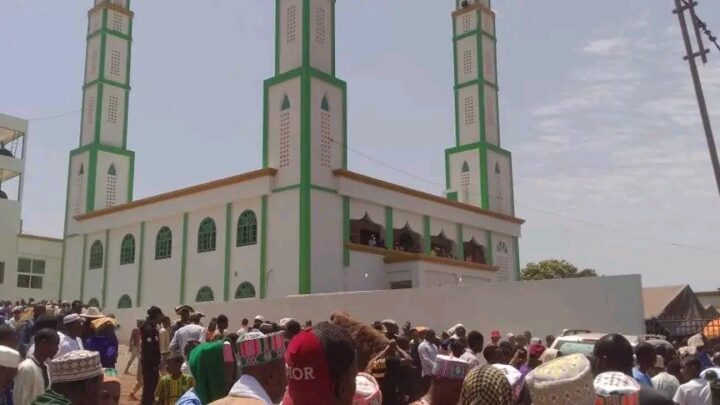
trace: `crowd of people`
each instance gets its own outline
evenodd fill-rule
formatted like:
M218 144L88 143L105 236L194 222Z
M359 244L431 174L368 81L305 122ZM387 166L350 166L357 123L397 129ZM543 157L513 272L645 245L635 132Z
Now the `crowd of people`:
M480 332L458 324L440 332L406 323L401 327L391 319L366 324L353 319L347 312L335 312L325 321L315 324L286 318L273 322L259 315L250 320L242 319L239 330L230 329L230 321L226 314L211 318L205 327L205 315L186 305L173 309L177 317L174 321L155 305L136 323L127 346L131 354L124 371L127 375L136 361L137 383L130 394L132 399L142 390L140 401L143 405L268 404L303 405L318 404L341 405L531 405L653 404L712 405L720 401L720 347L713 336L693 335L682 348L641 342L634 347L623 335L609 334L596 341L592 354L564 353L552 348L554 336L536 337L529 331L515 335L491 331L488 342ZM121 387L115 368L120 347L115 334L118 324L114 317L77 301L72 303L0 306L0 377L0 405L15 404L107 405L119 403Z

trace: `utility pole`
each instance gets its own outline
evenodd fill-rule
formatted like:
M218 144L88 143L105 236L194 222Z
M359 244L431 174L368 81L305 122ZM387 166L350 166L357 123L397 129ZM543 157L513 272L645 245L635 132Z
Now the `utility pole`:
M676 8L673 12L678 15L681 30L686 50L686 55L683 59L688 61L697 99L701 117L706 137L719 195L720 193L720 164L712 130L706 103L695 59L699 56L705 64L709 50L704 47L694 8L698 3L694 0L674 0ZM685 11L689 11L695 32L699 48L698 53L694 51L685 17Z

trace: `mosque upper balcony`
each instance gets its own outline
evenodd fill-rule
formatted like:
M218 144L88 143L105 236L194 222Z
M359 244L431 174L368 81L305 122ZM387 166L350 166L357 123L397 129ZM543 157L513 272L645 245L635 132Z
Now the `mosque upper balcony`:
M0 184L18 176L23 173L24 169L25 146L26 144L25 139L28 127L28 122L19 118L13 117L8 115L0 114Z
M490 0L456 0L456 10L453 14L459 14L465 11L474 10L480 8L491 9L491 5Z

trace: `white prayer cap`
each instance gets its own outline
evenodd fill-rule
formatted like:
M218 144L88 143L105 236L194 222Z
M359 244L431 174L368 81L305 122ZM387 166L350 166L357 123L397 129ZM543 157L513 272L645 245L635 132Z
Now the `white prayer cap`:
M297 321L293 318L283 318L278 322L278 326L283 327L284 327L288 324L287 323L293 320Z
M256 315L254 318L254 320L264 322L265 320L265 318L261 315Z
M81 316L75 313L73 313L68 315L63 318L63 324L65 325L81 321Z
M55 383L87 380L103 375L103 370L101 365L99 353L94 351L78 350L73 351L51 361L48 369L51 381Z
M25 309L21 306L16 306L13 308L13 312L21 312Z
M19 352L15 350L5 346L0 346L0 367L17 368L20 362L20 356Z

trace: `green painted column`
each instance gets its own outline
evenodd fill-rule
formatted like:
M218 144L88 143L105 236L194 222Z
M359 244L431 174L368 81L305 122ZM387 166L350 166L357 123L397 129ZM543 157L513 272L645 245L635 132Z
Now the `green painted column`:
M393 211L392 207L385 207L385 247L390 250L392 250L394 245L394 241L393 218Z
M185 304L186 273L187 257L187 237L188 219L189 215L186 211L183 215L182 233L181 248L181 263L180 286L180 305Z
M430 224L430 220L429 216L425 215L423 217L423 254L431 254L431 237Z
M110 249L109 248L109 230L105 230L104 253L103 272L102 295L102 309L106 308L107 302L107 275Z
M84 301L85 274L86 270L87 246L87 236L85 233L83 236L83 240L82 259L81 261L82 265L81 271L80 294L80 301Z
M230 283L230 267L231 255L232 247L231 249L232 209L232 203L226 203L226 208L225 241L224 270L224 301L229 301Z
M144 256L145 227L145 221L142 221L140 225L140 232L138 258L138 277L137 282L136 305L139 308L142 304L142 292L143 278Z
M260 289L260 298L262 299L266 298L267 290L266 268L267 242L267 233L268 229L267 224L267 214L268 198L266 194L261 197L261 212L260 235L260 279L259 283Z
M350 264L350 254L349 250L346 245L346 244L350 243L350 201L348 196L343 196L342 202L343 204L342 208L343 216L342 233L343 231L343 266L347 268Z
M464 247L464 238L463 225L461 224L457 224L457 232L456 253L456 258L463 261L465 260Z

